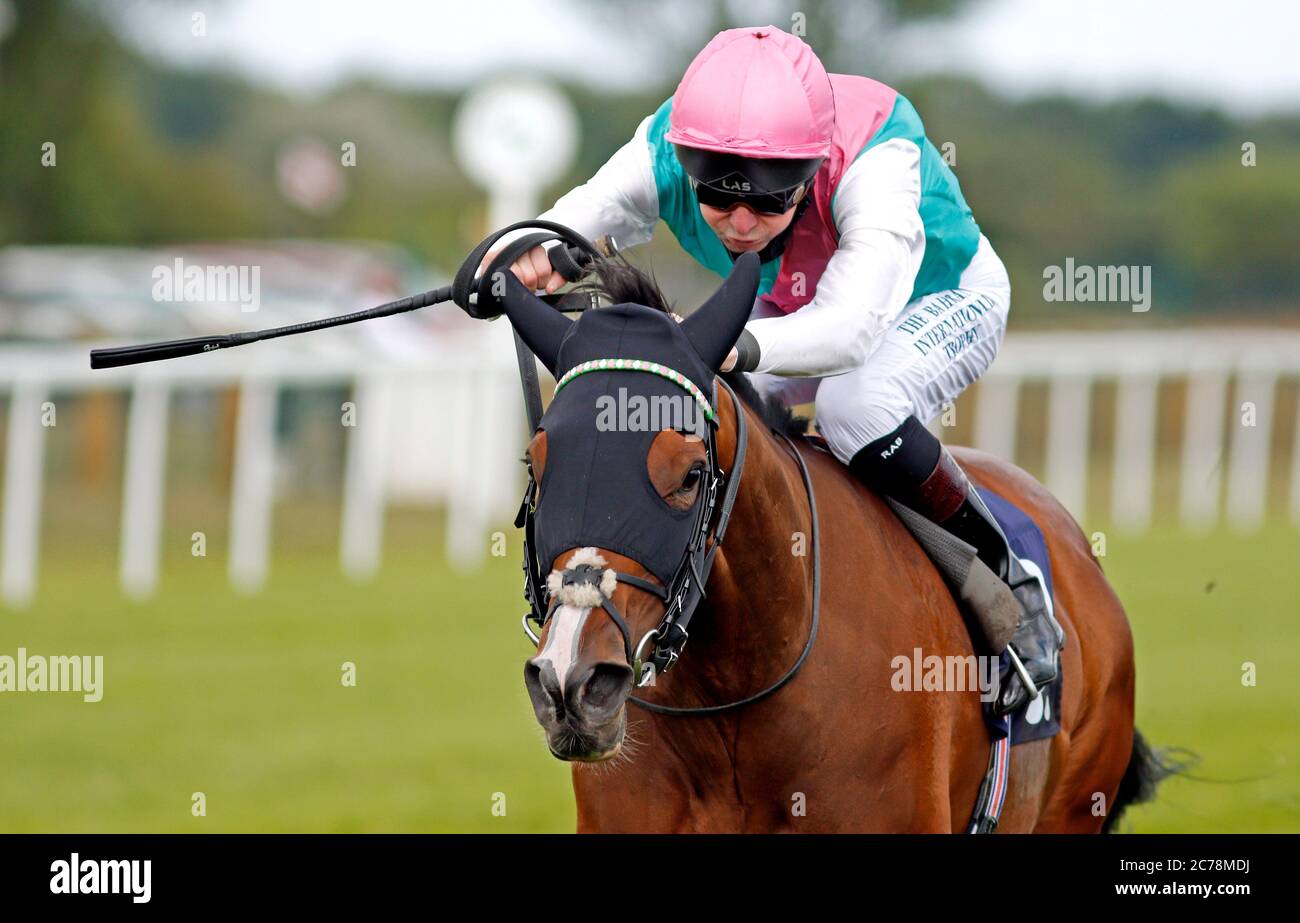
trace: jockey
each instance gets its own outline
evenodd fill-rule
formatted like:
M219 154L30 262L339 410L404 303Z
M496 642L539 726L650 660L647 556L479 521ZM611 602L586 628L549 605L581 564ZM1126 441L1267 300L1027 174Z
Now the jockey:
M760 293L749 322L721 370L749 372L758 387L793 404L816 400L817 426L833 453L869 486L920 513L975 547L981 559L1011 586L1024 611L1011 644L1038 689L1056 679L1063 633L1052 617L1041 587L1013 554L1002 531L954 458L924 426L988 368L1003 341L1011 289L1004 266L977 225L953 174L929 139L911 102L893 89L869 78L827 73L808 44L771 26L721 31L693 60L672 97L638 125L635 135L585 184L571 191L540 217L571 227L591 239L608 234L624 247L646 242L661 218L691 257L722 276L745 250L757 252L762 265ZM565 283L539 246L517 260L512 269L523 284L552 293ZM1005 679L996 710L1010 712L1032 695L1014 671Z

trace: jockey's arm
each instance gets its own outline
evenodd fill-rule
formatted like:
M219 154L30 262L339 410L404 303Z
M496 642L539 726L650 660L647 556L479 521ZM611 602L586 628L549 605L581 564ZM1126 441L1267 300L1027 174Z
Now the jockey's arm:
M840 239L838 249L830 258L811 301L789 315L753 320L746 327L749 356L742 354L741 369L787 376L829 376L861 367L909 299L925 250L925 232L920 212L920 149L911 141L896 139L881 143L859 156L842 177L831 206Z

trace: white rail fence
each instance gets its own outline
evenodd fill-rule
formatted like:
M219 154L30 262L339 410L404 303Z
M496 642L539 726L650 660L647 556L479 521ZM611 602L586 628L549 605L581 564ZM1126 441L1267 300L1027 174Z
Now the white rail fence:
M340 567L350 577L361 580L374 575L380 563L384 512L390 497L394 456L424 443L420 456L440 470L428 472L446 509L445 547L453 566L475 568L489 551L489 529L513 513L522 487L521 468L515 461L525 426L507 325L484 325L483 337L459 339L454 347L421 349L418 360L347 350L308 355L274 343L178 361L108 370L90 370L85 347L34 350L11 346L0 349L0 397L9 397L0 525L0 601L13 608L29 603L37 587L47 426L42 419L53 397L117 389L131 394L126 425L119 570L122 591L140 599L154 593L160 569L171 396L179 389L238 389L229 525L229 579L239 590L256 591L267 579L271 551L278 391L283 388L350 385L356 424L346 428L340 536ZM424 433L399 432L398 414L412 398L419 400Z
M488 530L512 512L521 485L516 459L523 434L522 406L508 331L503 323L488 326L492 343L422 354L418 360L351 354L306 356L271 344L179 362L91 372L84 347L37 355L11 346L0 351L0 393L9 397L0 545L0 597L9 607L28 603L37 585L45 440L42 411L54 392L75 394L108 389L129 390L120 548L120 584L131 597L147 597L159 582L170 398L177 388L239 388L230 511L229 576L233 586L251 592L265 583L271 551L276 398L280 388L344 383L352 385L358 425L349 427L342 490L340 565L346 575L360 580L375 574L381 560L383 520L401 396L419 393L433 438L440 443L439 497L446 507L446 550L456 567L476 567L488 550ZM1020 424L1019 397L1025 382L1047 381L1045 460L1047 486L1078 516L1086 507L1090 462L1090 403L1094 383L1111 379L1117 386L1111 508L1115 526L1140 533L1151 523L1158 427L1157 387L1164 379L1187 381L1180 463L1180 521L1189 528L1210 529L1221 517L1221 460L1227 450L1226 519L1233 528L1249 531L1264 522L1273 437L1274 397L1279 379L1300 376L1300 333L1204 330L1199 331L1009 335L999 357L975 392L974 444L983 449L1013 459ZM1290 456L1288 512L1300 524L1300 424L1297 419ZM1256 425L1227 432L1224 423L1229 386L1237 404L1253 401Z
M1152 522L1158 426L1158 387L1162 381L1186 381L1179 474L1179 521L1194 531L1213 528L1225 512L1228 526L1242 532L1259 528L1265 519L1274 434L1274 400L1279 380L1300 378L1300 332L1278 330L1202 329L1196 330L1009 335L996 361L980 382L975 401L975 446L1006 458L1014 458L1018 429L1018 398L1025 381L1046 381L1048 388L1045 442L1045 484L1081 522L1086 511L1090 461L1090 407L1094 383L1110 380L1117 386L1110 518L1119 529L1143 532ZM1297 418L1290 453L1288 513L1300 525L1300 422ZM1245 404L1253 405L1253 425L1242 425ZM1227 487L1226 500L1221 499L1225 451ZM1230 387L1235 400L1231 413L1226 412ZM1224 419L1236 421L1229 432Z

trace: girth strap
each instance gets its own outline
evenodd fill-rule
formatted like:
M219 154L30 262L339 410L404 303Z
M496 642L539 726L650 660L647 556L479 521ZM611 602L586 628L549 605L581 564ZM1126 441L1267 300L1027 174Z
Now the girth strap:
M1007 794L1009 772L1010 734L1010 722L1005 718L1007 734L992 742L989 760L984 778L981 784L967 832L971 834L986 834L996 832Z

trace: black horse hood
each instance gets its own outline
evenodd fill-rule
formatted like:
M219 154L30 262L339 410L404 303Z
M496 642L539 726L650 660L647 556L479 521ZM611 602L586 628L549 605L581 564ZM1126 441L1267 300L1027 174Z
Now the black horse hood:
M714 383L717 368L735 342L752 307L757 287L757 258L739 260L725 283L701 308L680 324L663 311L631 303L593 309L571 322L516 283L505 299L507 314L522 337L557 378L557 391L538 427L547 433L547 456L539 487L535 524L536 551L545 567L570 548L598 546L634 559L667 586L689 542L699 503L687 511L669 508L650 480L647 459L653 440L666 428L705 437L715 424Z
M558 381L585 363L616 358L642 361L682 373L703 393L711 392L715 371L706 364L680 324L670 315L656 309L634 304L618 304L587 311L571 324L557 351L555 370ZM624 387L633 384L628 380L623 380Z

